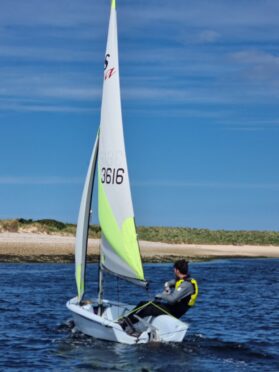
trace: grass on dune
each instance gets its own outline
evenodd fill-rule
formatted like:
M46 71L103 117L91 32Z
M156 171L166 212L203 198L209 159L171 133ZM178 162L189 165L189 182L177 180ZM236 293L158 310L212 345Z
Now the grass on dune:
M215 230L181 227L147 227L139 226L137 230L139 240L156 241L171 243L205 244L209 244L258 245L272 245L279 246L279 232L273 231L243 231ZM62 222L51 219L46 219L36 220L19 218L11 220L0 220L0 232L33 232L50 234L69 235L67 236L75 235L76 229L76 225ZM101 232L99 225L90 225L89 234L89 238L100 238Z

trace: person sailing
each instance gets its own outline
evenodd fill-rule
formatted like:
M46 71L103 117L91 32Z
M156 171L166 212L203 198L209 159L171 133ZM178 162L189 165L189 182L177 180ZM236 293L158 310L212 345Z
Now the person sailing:
M142 301L130 312L128 316L121 318L119 322L124 331L129 326L133 329L133 325L139 321L138 317L143 318L149 316L156 316L165 314L172 315L177 318L179 318L185 314L195 303L198 295L198 286L197 281L189 276L188 269L188 262L183 259L175 262L173 267L174 271L175 279L169 281L165 283L163 292L156 295L154 301Z

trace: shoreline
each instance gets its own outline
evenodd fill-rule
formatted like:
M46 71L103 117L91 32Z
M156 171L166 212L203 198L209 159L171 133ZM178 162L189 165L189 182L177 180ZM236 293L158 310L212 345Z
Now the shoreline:
M38 263L42 262L49 263L74 263L74 251L75 237L69 236L53 235L21 232L23 233L4 232L0 234L0 262L13 263ZM192 260L226 259L230 258L279 258L279 246L259 246L245 245L241 246L227 245L186 244L171 244L158 242L140 241L141 255L144 263L151 262L172 262L183 257ZM99 255L99 239L89 239L88 252L88 262L97 262Z

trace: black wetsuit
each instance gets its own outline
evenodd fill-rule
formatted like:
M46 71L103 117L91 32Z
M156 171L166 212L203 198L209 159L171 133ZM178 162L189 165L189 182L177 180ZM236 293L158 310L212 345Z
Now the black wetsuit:
M174 280L167 283L172 290L168 293L164 292L160 294L156 295L155 300L151 302L149 301L143 301L138 304L135 308L136 311L131 313L128 317L132 323L136 323L138 319L132 315L135 314L142 318L149 316L156 316L166 314L170 314L179 319L189 308L188 304L192 294L194 293L194 288L191 282L186 280L182 280L178 282Z

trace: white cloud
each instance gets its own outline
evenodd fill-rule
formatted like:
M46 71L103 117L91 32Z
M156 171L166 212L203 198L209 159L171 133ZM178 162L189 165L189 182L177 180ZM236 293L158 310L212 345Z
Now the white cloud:
M55 26L60 28L78 26L91 23L92 18L96 18L97 22L102 17L103 11L102 12L103 5L97 2L93 2L89 0L82 0L78 1L72 0L48 0L47 2L42 0L25 0L24 2L20 0L10 0L2 4L0 16L0 24L6 26L16 25L17 26L32 26L36 25L41 27L48 26Z
M225 189L270 189L275 190L279 189L279 183L247 183L237 182L225 183L221 182L195 181L190 182L188 181L175 181L157 180L155 181L151 180L141 182L139 181L132 182L133 187L164 187L169 188L167 187L174 188L202 188Z
M177 0L175 8L172 0L162 0L159 7L157 1L151 0L137 3L137 9L129 3L119 3L120 60L121 68L122 95L125 100L138 100L153 102L160 101L181 104L217 104L221 105L245 103L272 102L278 100L279 93L278 70L278 55L259 49L252 50L240 48L241 43L279 39L279 31L268 32L279 23L278 2L268 1L264 4L257 2L253 4L253 13L251 2L245 1L238 3L231 1L226 2L188 1ZM77 103L76 110L83 110L78 104L84 101L85 105L100 101L102 84L101 69L103 54L108 21L109 3L84 0L77 2L73 0L50 1L30 0L23 2L16 0L11 0L4 4L0 17L0 54L2 65L11 66L7 75L7 68L0 68L0 85L1 107L8 109L11 105L16 106L15 102L11 103L11 98L17 98L17 110L53 110L58 111L73 110L72 100ZM255 81L264 81L265 85L256 85ZM92 110L89 106L83 109Z
M243 50L245 51L240 51L232 53L232 58L238 62L248 64L259 64L257 63L264 64L273 64L279 66L279 57L270 53L264 51L258 50Z
M198 88L187 89L180 87L175 88L159 87L152 87L148 88L138 87L136 88L128 88L124 90L122 95L123 99L132 100L139 100L151 102L167 102L171 105L174 103L178 104L199 103L213 104L220 103L231 103L231 98L216 92L211 95L206 88Z
M78 114L83 113L94 113L99 112L99 109L86 107L75 106L71 104L67 105L54 105L37 103L33 102L34 103L26 102L19 102L17 99L15 102L3 103L0 102L0 109L3 113L7 111L10 112L40 112L47 113L45 112L56 113L74 113ZM0 125L4 125L2 122Z
M0 179L0 185L49 185L70 184L79 184L83 182L83 180L77 177L59 177L55 176L41 177L30 177L24 176L20 177L20 176L15 177L11 176L1 176Z
M35 63L39 61L46 63L47 62L86 62L95 60L96 53L92 50L81 50L66 48L67 47L62 48L61 46L55 48L32 46L32 47L16 45L10 46L5 45L1 45L0 52L0 56L4 63L4 57L7 61L15 58L22 63L28 61Z
M220 35L221 36L218 32L211 30L204 30L206 31L202 31L199 35L199 40L202 42L209 43L213 43L220 39Z

